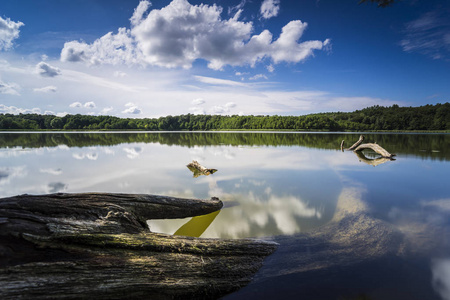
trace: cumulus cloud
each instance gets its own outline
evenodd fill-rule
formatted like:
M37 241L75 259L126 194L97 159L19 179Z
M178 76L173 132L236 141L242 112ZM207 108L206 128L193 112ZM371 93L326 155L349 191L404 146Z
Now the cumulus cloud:
M249 78L251 80L266 79L266 80L268 79L266 75L262 74L256 74L256 75Z
M277 16L279 12L279 8L280 1L278 0L264 0L261 5L260 11L261 15L262 18L267 19Z
M113 107L105 107L107 108L103 108L100 113L100 114L105 115L109 114L112 110L113 112Z
M125 28L119 28L118 33L114 34L111 32L98 39L92 44L88 44L84 42L73 41L65 43L61 53L61 61L76 62L84 61L92 65L103 64L111 64L115 65L120 64L142 64L142 58L135 45L134 39L130 36L130 31Z
M3 104L0 104L0 113L7 114L21 114L19 113L26 114L40 114L41 112L42 111L38 108L26 109L20 108L13 106L7 106Z
M204 110L202 107L195 106L197 107L191 107L189 108L189 112L196 115L202 114L206 114L205 108Z
M18 91L20 87L20 86L15 83L7 83L0 80L0 94L19 95L21 94Z
M201 105L205 103L205 102L206 101L201 98L196 98L198 99L194 99L192 102L192 105Z
M92 102L86 102L84 105L85 108L94 108L96 107L95 103L91 101Z
M450 21L448 17L450 10L442 10L438 11L432 11L425 13L417 19L410 22L405 25L404 33L404 37L400 44L404 51L409 52L417 52L435 59L448 59L450 56Z
M129 107L121 112L127 114L141 114L142 112L143 111L136 106L134 105L128 105L132 103L129 103L126 105L125 106Z
M299 42L307 24L300 21L292 21L283 28L280 36L276 41L272 40L273 35L267 30L252 36L254 29L252 22L238 21L243 10L239 9L231 19L221 19L222 7L215 5L192 5L186 0L173 0L170 4L160 9L154 9L146 13L150 6L149 1L141 1L130 20L131 29L119 28L118 34L109 33L90 44L83 42L73 41L65 43L64 47L61 53L61 60L75 62L82 61L92 64L132 64L151 65L169 68L179 67L190 68L195 60L200 59L208 61L208 67L217 70L222 69L225 65L240 66L248 65L253 66L265 58L272 59L274 63L287 62L300 62L313 54L313 50L321 50L330 40ZM266 1L264 16L275 16L278 12L279 0Z
M55 92L57 91L57 87L53 86L47 86L45 87L40 88L36 88L35 87L34 92L39 92L46 93Z
M40 75L44 77L54 77L61 74L61 70L59 68L55 67L52 66L45 62L41 62L36 65L36 72Z
M19 36L19 32L20 32L19 28L24 25L22 22L16 22L12 21L8 18L4 19L0 16L0 50L6 50L10 49L13 45L13 40L18 38Z
M74 102L70 104L69 107L73 108L77 108L82 107L82 103L78 102Z
M215 114L221 114L230 112L231 108L237 107L236 106L236 104L232 102L229 102L222 106L214 106L210 109L210 113Z

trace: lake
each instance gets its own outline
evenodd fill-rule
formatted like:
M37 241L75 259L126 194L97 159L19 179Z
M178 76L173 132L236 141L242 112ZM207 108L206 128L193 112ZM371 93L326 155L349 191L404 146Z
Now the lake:
M202 199L218 196L225 204L220 212L189 219L161 220L148 220L150 231L208 238L262 238L279 242L279 249L265 263L248 286L223 298L235 299L334 299L450 299L450 134L364 134L367 142L376 142L390 152L398 154L395 160L382 159L369 151L359 154L340 150L341 140L347 148L359 139L358 133L228 132L49 132L29 133L23 132L1 132L0 137L0 197L24 194L38 194L62 192L105 192L153 194ZM185 166L193 160L218 171L210 176L196 176Z

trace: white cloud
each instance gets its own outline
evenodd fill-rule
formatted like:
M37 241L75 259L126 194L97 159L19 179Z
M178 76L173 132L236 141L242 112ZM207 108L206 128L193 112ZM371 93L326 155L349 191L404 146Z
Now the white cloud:
M0 104L0 113L7 114L21 114L19 113L26 114L40 114L41 112L42 111L38 108L36 108L28 109L18 108L14 106L7 106L3 104Z
M86 102L84 105L85 108L94 108L96 107L95 103L91 101L92 102Z
M245 87L247 86L243 83L230 80L227 80L210 77L198 76L194 76L196 80L200 81L200 82L209 84L214 85L219 85L234 86L238 86Z
M151 5L151 3L150 2L145 0L146 1L141 1L138 6L135 10L131 18L130 19L131 24L135 26L139 24L144 18L144 15L147 11Z
M193 107L189 108L189 111L193 114L199 115L200 114L206 114L206 112L203 108L199 107Z
M270 73L274 72L275 69L273 65L271 64L266 67L267 69Z
M215 114L221 114L230 112L231 108L237 107L236 106L236 104L232 102L229 102L224 105L214 106L210 109L210 113Z
M53 77L57 76L61 74L61 70L59 68L55 67L52 66L45 62L41 62L36 65L36 72L40 75L44 77Z
M129 106L128 108L122 111L122 113L129 114L140 114L142 113L141 109L140 109L136 106Z
M192 105L201 105L205 103L205 102L206 101L201 98L196 98L198 99L194 99L192 102Z
M88 44L84 42L73 41L65 43L61 53L61 61L76 62L84 61L89 64L94 65L105 63L114 65L121 64L141 64L143 60L135 47L133 38L130 35L130 31L124 28L119 28L118 33L114 34L110 32L94 42L93 44Z
M278 16L279 11L279 7L280 1L278 0L264 0L261 5L260 11L262 18L267 19Z
M74 102L70 104L69 107L73 108L77 108L82 107L82 103L78 102Z
M117 34L109 33L90 44L83 42L73 41L65 43L61 56L61 61L83 61L89 64L129 64L152 65L169 68L181 67L190 68L195 60L202 59L208 61L208 67L217 70L222 69L225 65L240 66L248 65L253 66L264 58L272 59L274 63L287 62L300 62L313 54L313 50L320 50L330 41L307 41L298 43L307 24L300 21L292 21L284 27L278 40L272 42L272 34L267 29L258 35L251 35L254 30L253 23L238 21L242 10L238 10L231 19L221 19L222 7L214 5L192 5L186 0L173 0L170 4L160 9L154 9L145 14L150 6L149 1L141 1L130 20L132 29L120 28ZM265 1L267 8L264 12L264 16L273 16L277 14L279 1Z
M445 9L441 10L437 10L424 13L421 17L406 24L404 32L405 34L404 39L399 43L405 52L416 52L430 57L434 59L448 59L450 56L450 21L448 17L450 11Z
M258 74L254 76L249 78L251 80L266 79L266 80L268 79L266 75L262 74Z
M44 173L50 174L53 175L61 175L63 173L62 169L58 168L59 169L53 169L50 168L46 169L40 169L39 172Z
M100 113L100 114L105 115L109 114L110 112L114 110L113 107L105 107L107 108L103 108Z
M129 76L128 75L127 73L119 71L115 71L113 75L115 76L113 77L117 77L121 78Z
M13 45L13 40L18 38L19 36L19 32L20 32L19 28L24 25L22 22L16 22L12 21L8 18L4 19L0 16L0 50L6 50L10 49Z
M45 86L47 87L37 88L33 89L34 92L39 92L46 93L55 92L57 91L57 87L53 86Z
M0 94L19 95L21 94L17 91L20 89L20 86L15 83L7 83L0 80Z

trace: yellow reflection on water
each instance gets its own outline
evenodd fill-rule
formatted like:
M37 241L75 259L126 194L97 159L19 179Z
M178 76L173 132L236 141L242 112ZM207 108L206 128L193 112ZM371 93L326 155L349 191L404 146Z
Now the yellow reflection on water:
M220 212L220 210L215 212L205 215L193 217L192 219L180 227L174 234L174 235L178 235L196 237L200 237L210 225L214 220Z

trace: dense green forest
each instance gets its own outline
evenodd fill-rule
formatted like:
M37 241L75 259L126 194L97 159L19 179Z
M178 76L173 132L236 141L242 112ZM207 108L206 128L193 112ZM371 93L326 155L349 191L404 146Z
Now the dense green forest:
M130 118L121 118L110 116L70 115L59 117L51 115L23 114L16 115L8 114L0 114L0 130L133 130L172 131L187 130L191 131L200 130L309 130L346 131L411 130L429 131L450 130L450 103L430 105L416 107L401 107L394 105L390 107L374 106L352 112L323 113L300 116L247 116L197 115L189 114L185 115L138 119Z

